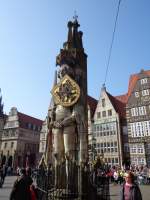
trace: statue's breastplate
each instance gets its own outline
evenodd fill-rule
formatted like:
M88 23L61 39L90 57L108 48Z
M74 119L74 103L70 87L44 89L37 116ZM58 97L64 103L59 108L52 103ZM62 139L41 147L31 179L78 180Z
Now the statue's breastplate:
M71 116L71 113L70 108L65 107L58 105L56 109L56 121L60 121L67 117Z

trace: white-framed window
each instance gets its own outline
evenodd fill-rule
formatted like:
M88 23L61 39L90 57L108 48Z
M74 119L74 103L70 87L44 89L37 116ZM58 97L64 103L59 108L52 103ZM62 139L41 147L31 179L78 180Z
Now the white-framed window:
M135 92L135 97L139 98L137 97L139 97L139 92Z
M115 158L115 163L118 164L118 158Z
M101 112L97 112L97 118L101 118Z
M134 145L130 147L130 151L132 154L136 154L137 153L137 149L136 145Z
M145 163L145 159L140 157L137 158L138 162L138 165L144 165Z
M138 116L139 114L137 106L136 108L131 108L131 115L134 116Z
M142 90L142 96L146 96L149 95L149 90L147 88L146 90Z
M112 110L110 110L112 109L108 110L108 116L112 116Z
M99 125L96 126L96 130L98 133L99 129Z
M102 111L102 117L106 117L106 111Z
M144 146L142 145L137 145L137 153L143 154L144 152Z
M146 115L146 107L144 106L139 107L131 108L130 112L131 110L131 116L137 116Z
M105 107L105 99L102 99L102 107Z
M139 108L139 115L146 115L146 107L144 106L140 107Z
M147 78L144 78L139 81L141 81L141 85L148 83L147 82Z
M139 137L150 136L150 121L143 121L139 122L131 123L129 125L129 128L131 132L131 136L134 137Z
M131 157L131 164L138 165L138 159L135 157Z

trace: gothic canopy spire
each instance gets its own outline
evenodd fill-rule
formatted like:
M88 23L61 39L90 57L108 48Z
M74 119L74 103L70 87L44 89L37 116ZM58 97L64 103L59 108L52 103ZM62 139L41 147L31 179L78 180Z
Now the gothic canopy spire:
M83 33L80 31L78 31L78 27L80 27L80 23L79 25L77 18L79 17L75 14L73 18L73 21L69 21L68 24L68 36L66 44L65 42L65 47L68 49L73 48L82 49L83 47L82 41L82 37Z
M56 57L56 66L59 65L59 66L63 64L64 63L66 63L71 66L75 65L75 64L79 58L80 57L79 54L81 55L87 56L84 52L84 50L82 42L82 37L83 33L80 31L78 31L78 29L80 26L77 19L79 17L75 14L72 21L69 21L67 27L68 25L68 35L67 40L64 44L63 47L64 48L60 50L60 54Z

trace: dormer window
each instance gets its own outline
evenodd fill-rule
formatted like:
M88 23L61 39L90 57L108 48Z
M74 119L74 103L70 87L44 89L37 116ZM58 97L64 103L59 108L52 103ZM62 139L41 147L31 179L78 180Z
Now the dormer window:
M101 118L101 113L99 112L97 112L97 118Z
M135 97L139 98L137 97L139 97L139 92L135 92Z
M105 107L105 99L102 99L102 107Z
M139 81L141 81L141 85L148 83L147 82L147 78L142 79Z
M110 110L112 109L108 110L108 116L112 116L112 110Z
M106 117L106 111L103 111L102 114L103 117Z

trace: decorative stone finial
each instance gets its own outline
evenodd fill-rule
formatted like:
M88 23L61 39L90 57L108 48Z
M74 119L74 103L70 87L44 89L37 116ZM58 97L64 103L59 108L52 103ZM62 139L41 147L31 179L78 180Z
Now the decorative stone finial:
M74 16L73 17L74 21L77 21L78 17L76 10L74 12Z

